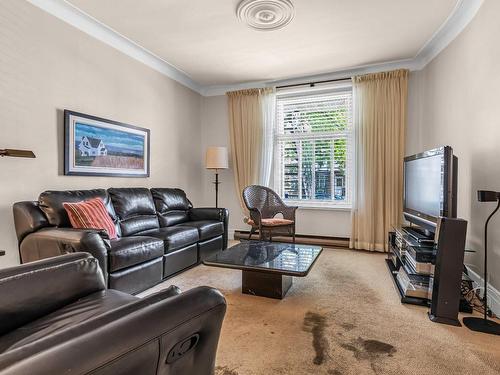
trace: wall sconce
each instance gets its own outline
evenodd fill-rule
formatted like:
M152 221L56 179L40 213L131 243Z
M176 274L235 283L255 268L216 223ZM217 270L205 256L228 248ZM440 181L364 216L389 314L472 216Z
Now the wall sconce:
M28 150L7 149L0 149L0 156L2 157L6 156L11 157L17 157L32 158L36 158L35 154L32 151Z

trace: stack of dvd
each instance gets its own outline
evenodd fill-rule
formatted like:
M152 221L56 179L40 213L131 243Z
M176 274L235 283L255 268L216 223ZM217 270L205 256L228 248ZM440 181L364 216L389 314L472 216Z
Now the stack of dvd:
M429 277L416 275L408 275L402 266L398 272L396 277L398 282L402 289L405 296L429 299L430 297L430 290Z
M407 255L405 259L408 265L413 269L415 273L426 275L432 275L434 271L434 266L432 263L436 257L432 248L417 248L409 246L406 253Z
M390 237L391 249L390 259L394 265L395 270L395 280L398 285L404 297L418 298L427 302L431 297L431 287L430 285L434 270L435 249L428 241L425 243L420 242L407 233L404 227L402 228L395 228L394 236Z

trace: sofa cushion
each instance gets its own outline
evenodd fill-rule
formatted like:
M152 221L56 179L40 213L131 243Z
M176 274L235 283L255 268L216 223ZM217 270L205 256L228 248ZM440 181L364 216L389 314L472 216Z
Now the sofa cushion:
M73 203L64 202L63 205L69 216L72 227L78 229L102 229L106 231L110 239L117 239L117 233L114 223L109 215L103 202L100 198L94 198L86 201Z
M204 240L216 237L217 236L222 235L224 231L224 227L223 222L211 220L201 220L197 221L192 221L180 224L178 226L192 227L197 229L200 239L200 240Z
M164 227L174 225L185 222L189 220L188 210L193 206L183 190L174 188L153 188L151 190L159 220L160 227Z
M157 238L163 240L164 244L164 248L165 254L169 253L176 250L193 244L199 241L199 237L198 230L192 227L184 226L179 225L179 226L159 228L160 229L146 231L139 234L141 235L145 235Z
M145 188L110 188L108 191L110 197L115 211L120 223L120 226L123 236L129 236L145 230L159 228L158 220L156 215L156 211L153 199L149 190Z
M20 328L2 336L0 340L0 352L4 352L10 350L26 345L54 334L88 320L101 315L107 312L129 303L136 301L138 298L125 293L109 289L90 294L49 314L31 322L26 324Z
M109 251L109 269L111 272L119 270L145 262L163 256L164 252L164 245L162 240L154 237L138 236L132 236L130 237L123 237L110 242L111 247Z
M108 193L103 189L94 189L90 190L58 191L46 191L40 194L38 201L39 207L45 214L50 224L59 227L72 227L67 213L63 206L63 202L72 203L80 202L95 198L101 198L104 203L109 214L113 220L116 220L116 215Z

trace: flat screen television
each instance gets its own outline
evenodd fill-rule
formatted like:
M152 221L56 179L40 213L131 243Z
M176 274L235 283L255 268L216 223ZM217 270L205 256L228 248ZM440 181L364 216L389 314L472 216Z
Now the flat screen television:
M427 232L435 232L439 216L456 218L458 157L454 156L452 148L448 146L444 146L404 158L404 192L403 211L406 220L418 226Z

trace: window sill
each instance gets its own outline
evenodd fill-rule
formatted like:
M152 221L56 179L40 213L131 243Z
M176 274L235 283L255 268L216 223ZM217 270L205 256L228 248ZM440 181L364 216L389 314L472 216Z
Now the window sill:
M299 205L299 210L315 210L334 211L344 211L349 212L351 211L351 207L337 206L304 206Z
M324 204L326 205L319 204L314 202L308 203L297 201L284 201L287 205L294 206L298 206L298 209L303 210L309 210L342 211L346 211L350 212L352 208L350 204L342 204L332 205Z

